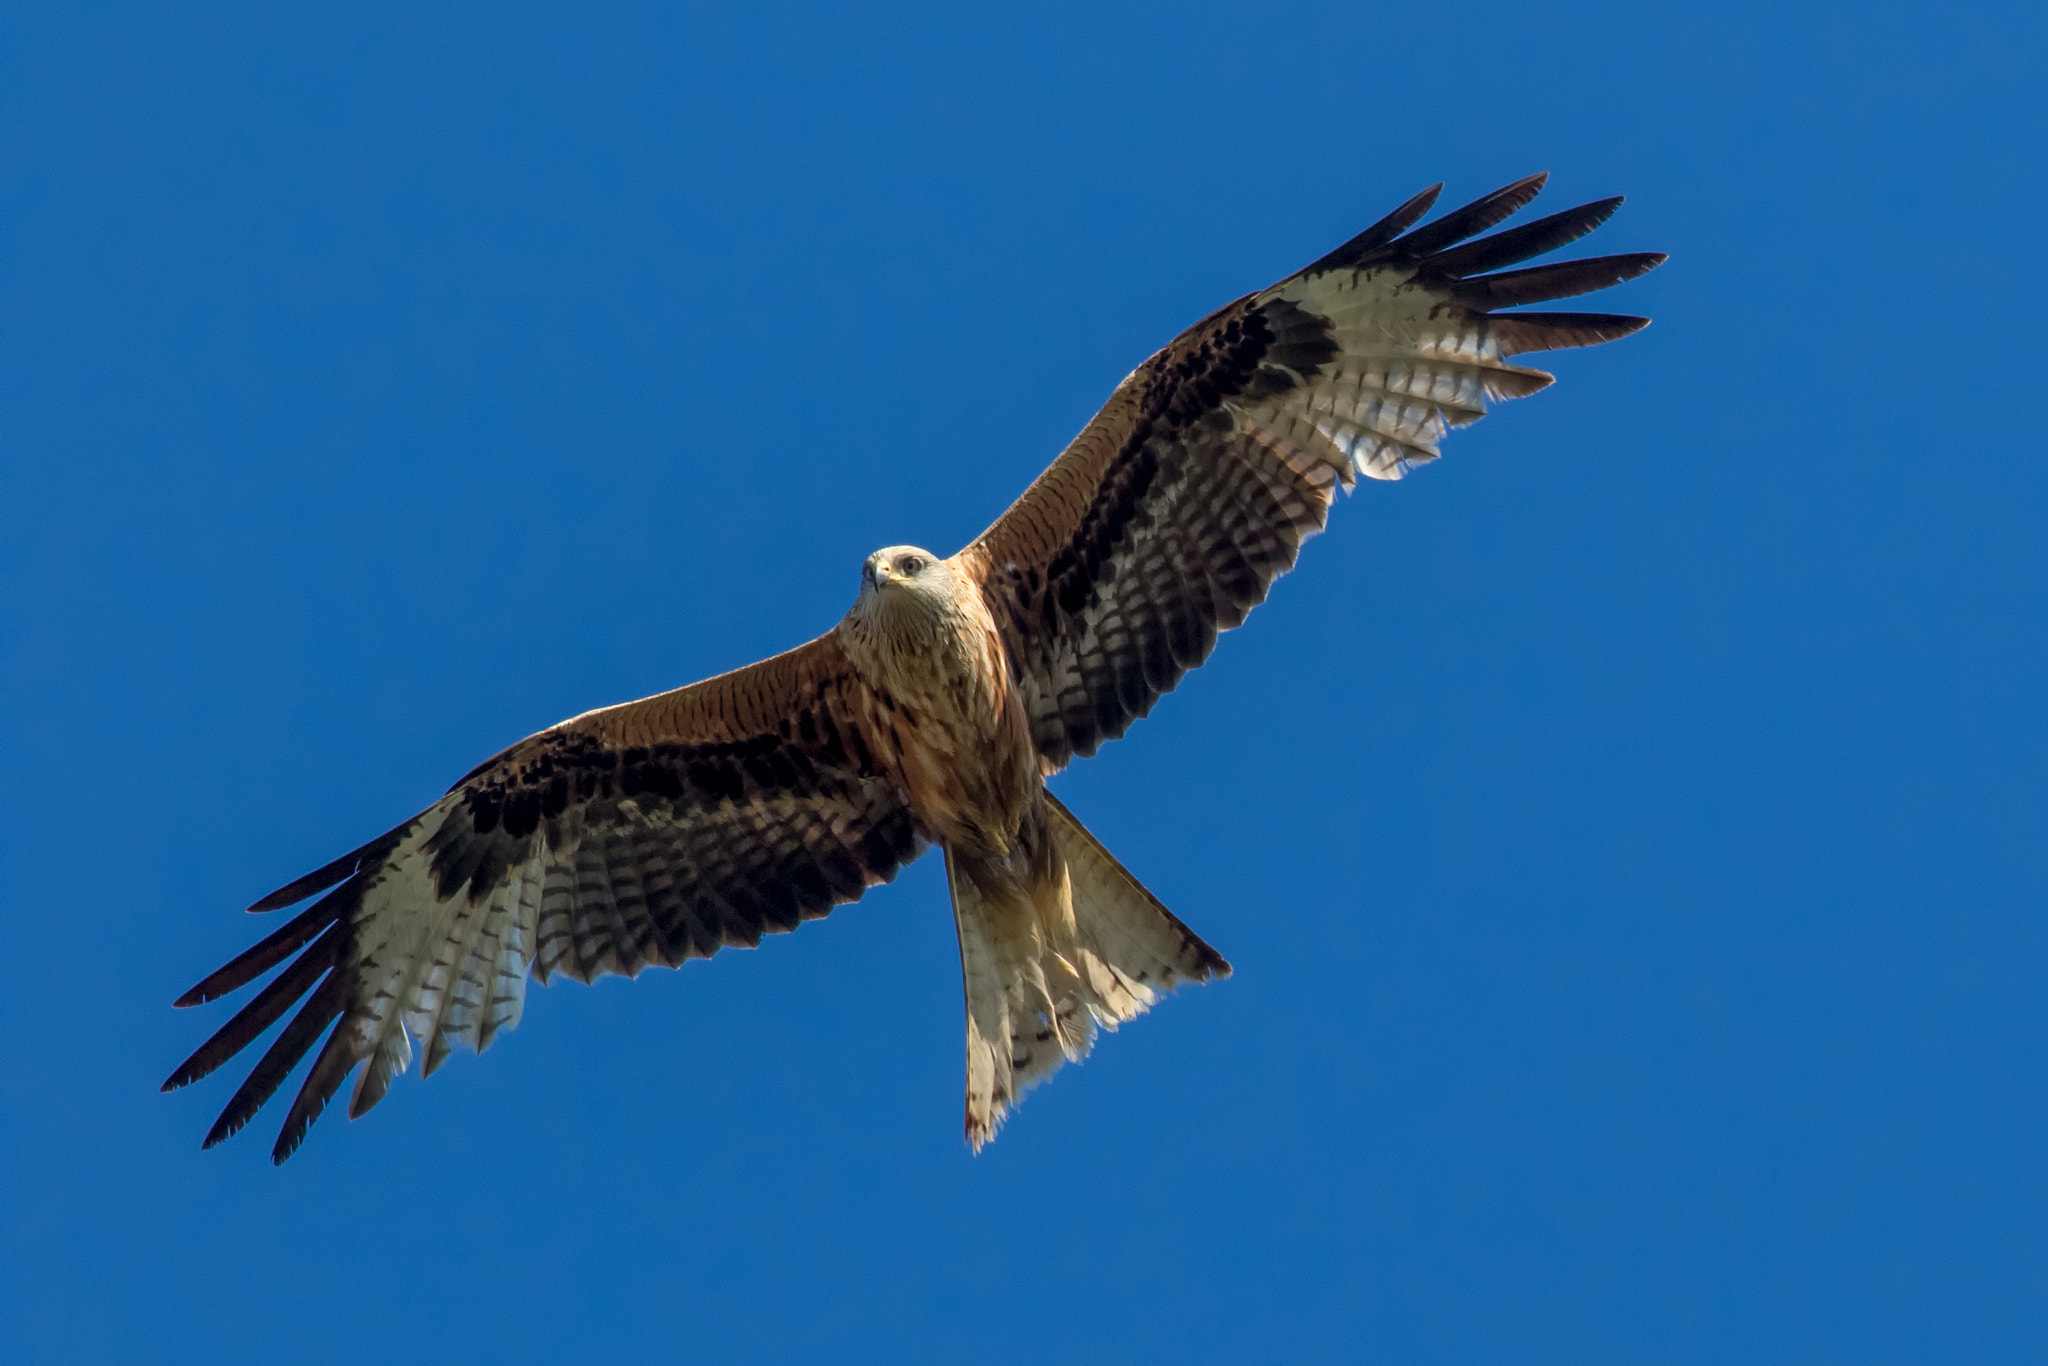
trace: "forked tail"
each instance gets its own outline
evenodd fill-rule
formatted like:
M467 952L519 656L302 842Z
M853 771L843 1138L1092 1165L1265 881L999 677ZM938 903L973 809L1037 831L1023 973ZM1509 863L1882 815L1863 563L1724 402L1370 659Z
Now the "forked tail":
M966 1136L978 1152L1027 1088L1089 1051L1100 1028L1112 1029L1139 1014L1180 983L1228 977L1230 965L1150 894L1050 793L1045 792L1045 824L1025 831L1045 847L1022 850L1010 863L975 862L947 851L947 868L960 942L967 1011Z

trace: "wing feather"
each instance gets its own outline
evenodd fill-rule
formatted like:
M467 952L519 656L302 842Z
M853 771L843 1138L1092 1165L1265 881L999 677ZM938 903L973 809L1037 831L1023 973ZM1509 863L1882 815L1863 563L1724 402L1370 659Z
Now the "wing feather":
M1368 253L1381 247L1405 233L1429 211L1441 193L1443 186L1441 182L1420 192L1383 218L1307 268L1308 272L1346 267L1354 264Z
M1548 173L1537 173L1507 185L1395 240L1379 251L1363 258L1361 264L1381 255L1420 259L1487 230L1510 217L1535 199L1547 182Z
M1361 476L1388 480L1437 457L1445 434L1484 415L1489 400L1525 396L1551 383L1550 375L1508 363L1513 354L1609 341L1644 326L1642 318L1579 313L1498 313L1490 310L1578 295L1634 278L1664 261L1662 254L1634 253L1481 275L1566 245L1602 224L1622 201L1605 199L1481 237L1535 199L1546 177L1532 175L1417 228L1441 187L1432 187L1301 272L1206 317L1135 371L1062 455L959 560L980 582L1016 667L1044 767L1049 771L1117 736L1211 651L1218 632L1238 625L1324 524L1337 490Z
M340 926L337 920L327 919L319 938L186 1060L160 1088L164 1091L176 1090L211 1073L265 1031L313 987L320 977L338 961L338 942L322 942L335 939Z
M335 894L331 893L196 985L174 1003L176 1007L183 1008L212 1001L250 982L288 958L335 923L334 909L329 904Z
M1519 270L1463 278L1448 289L1451 296L1465 306L1481 310L1501 308L1565 298L1606 288L1635 278L1662 263L1664 256L1658 253L1632 253L1548 264Z
M269 1099L343 1009L343 978L331 970L244 1080L214 1124L202 1146L211 1147L240 1130ZM317 1065L293 1110L301 1109L320 1072ZM326 1052L333 1052L332 1039Z
M207 1001L293 960L165 1082L169 1090L210 1073L304 1000L208 1134L209 1145L240 1129L333 1025L285 1121L273 1157L286 1158L352 1072L351 1116L370 1110L411 1062L415 1040L431 1073L460 1045L480 1050L522 1014L527 976L563 973L582 981L685 961L795 927L889 878L924 845L896 776L861 737L867 688L829 635L785 655L672 693L583 715L536 735L476 768L422 815L257 903L268 910L323 891L323 899L191 990L180 1003Z
M1580 206L1428 256L1428 275L1457 278L1510 266L1569 244L1603 224L1624 201L1617 196Z

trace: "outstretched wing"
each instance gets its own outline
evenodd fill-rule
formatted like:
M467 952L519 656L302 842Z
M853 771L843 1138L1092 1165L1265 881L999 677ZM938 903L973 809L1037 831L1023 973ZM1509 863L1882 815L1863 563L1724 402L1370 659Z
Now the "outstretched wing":
M925 845L895 777L862 738L865 687L830 634L778 657L674 692L586 714L531 737L477 768L431 808L393 831L259 901L250 909L270 912L326 892L315 904L181 997L180 1007L211 1000L298 956L164 1083L167 1091L209 1074L306 998L223 1112L205 1141L209 1147L245 1125L336 1020L283 1126L272 1157L287 1158L352 1070L366 1063L349 1105L352 1118L373 1106L411 1059L411 1037L424 1043L429 1073L459 1044L480 1050L520 1017L529 969L544 981L558 971L581 981L707 956L818 917L892 876Z
M1585 293L1637 277L1665 260L1658 252L1593 258L1494 273L1573 241L1606 220L1621 199L1602 200L1469 242L1534 199L1546 178L1538 174L1412 231L1442 187L1432 187L1310 267L1197 323L1130 375L1067 450L959 560L980 582L1018 668L1038 750L1053 768L1116 737L1212 650L1218 631L1238 626L1326 519L1336 488L1360 476L1389 480L1435 457L1446 430L1481 418L1488 399L1520 397L1550 384L1552 376L1508 363L1510 355L1611 341L1647 325L1639 316L1495 311Z

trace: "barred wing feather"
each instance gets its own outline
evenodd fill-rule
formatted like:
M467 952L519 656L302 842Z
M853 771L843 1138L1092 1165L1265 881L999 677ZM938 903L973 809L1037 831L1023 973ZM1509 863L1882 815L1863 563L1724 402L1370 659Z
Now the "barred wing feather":
M703 957L817 917L891 877L924 846L895 777L863 741L857 720L865 689L829 635L785 655L670 693L584 715L532 737L484 764L413 820L256 903L251 910L273 911L323 893L319 901L187 993L179 1006L209 1001L293 960L166 1081L166 1091L205 1077L299 1005L208 1134L209 1147L244 1126L329 1029L272 1153L282 1162L352 1071L362 1068L349 1108L352 1118L378 1103L421 1041L429 1074L459 1045L480 1051L522 1015L527 977L561 973L580 981Z
M1418 228L1441 187L1433 187L1305 270L1201 320L1129 376L1066 451L962 557L976 571L1020 673L1037 745L1048 772L1118 736L1213 648L1218 632L1239 625L1325 522L1336 491L1359 478L1390 479L1437 457L1445 433L1482 417L1490 400L1525 396L1551 383L1550 375L1509 362L1518 353L1592 344L1634 333L1648 320L1613 314L1495 312L1512 306L1570 297L1634 278L1664 261L1661 253L1618 255L1502 271L1574 240L1604 222L1621 200L1602 200L1471 241L1532 201L1545 179L1534 175Z

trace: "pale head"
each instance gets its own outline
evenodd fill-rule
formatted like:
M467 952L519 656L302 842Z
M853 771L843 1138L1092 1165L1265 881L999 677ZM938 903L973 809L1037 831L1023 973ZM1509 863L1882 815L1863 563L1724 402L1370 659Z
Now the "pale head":
M961 586L952 563L917 546L897 545L874 552L864 561L859 596L849 616L892 637L917 637L951 626Z
M932 587L935 578L933 571L941 567L941 558L919 547L898 544L875 551L864 562L862 573L862 596L887 588L919 589Z

